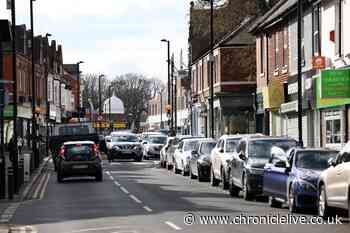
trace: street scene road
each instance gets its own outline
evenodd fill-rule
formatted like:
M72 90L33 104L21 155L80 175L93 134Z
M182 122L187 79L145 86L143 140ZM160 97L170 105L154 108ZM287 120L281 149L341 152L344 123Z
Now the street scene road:
M231 198L227 192L215 187L210 187L208 183L201 183L160 168L158 162L149 161L141 163L127 162L115 162L104 165L105 179L101 184L89 179L68 179L63 183L57 183L55 176L50 176L48 184L45 188L44 194L41 200L35 199L27 200L20 205L11 221L13 228L26 226L33 231L26 232L74 233L89 232L114 233L118 232L122 233L155 232L159 233L168 232L265 232L346 232L350 229L349 224L337 225L302 225L298 224L288 225L207 225L196 223L190 226L184 223L184 218L187 213L192 213L196 215L221 216L229 215L236 216L243 213L247 215L267 215L273 213L288 214L288 209L271 209L266 202L246 202L239 198ZM46 173L53 175L53 167L50 163Z

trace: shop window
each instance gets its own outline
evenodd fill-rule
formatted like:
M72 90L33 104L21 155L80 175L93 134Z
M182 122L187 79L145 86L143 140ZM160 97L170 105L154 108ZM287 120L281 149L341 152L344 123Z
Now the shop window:
M342 133L341 132L341 120L339 119L330 119L326 120L326 143L329 144L340 144L341 142Z

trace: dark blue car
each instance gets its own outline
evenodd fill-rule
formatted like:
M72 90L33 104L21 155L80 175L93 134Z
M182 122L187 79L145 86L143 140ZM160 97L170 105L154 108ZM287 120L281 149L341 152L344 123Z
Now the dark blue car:
M330 158L334 158L338 152L334 150L322 149L317 149L293 148L286 153L275 147L271 152L271 159L264 169L263 188L264 195L268 196L270 206L275 207L281 207L283 203L288 203L290 212L296 212L302 209L315 209L317 205L317 181L322 171L328 168L328 162Z

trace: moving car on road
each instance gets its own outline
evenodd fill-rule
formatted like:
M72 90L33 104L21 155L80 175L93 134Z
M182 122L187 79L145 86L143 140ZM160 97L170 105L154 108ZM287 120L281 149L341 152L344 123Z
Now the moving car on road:
M230 163L230 168L231 168L229 184L230 194L233 196L237 196L242 189L243 193L244 200L250 200L256 196L262 194L264 168L266 163L269 161L271 154L271 148L275 146L279 147L286 151L291 148L297 146L297 142L293 139L282 137L256 136L248 136L242 138L238 144L237 151L234 155Z
M200 139L198 138L191 138L189 139L184 139L180 141L174 153L174 172L177 173L182 173L184 176L189 174L189 159L190 161L192 151L194 151Z
M57 161L57 181L62 182L64 178L71 177L91 176L95 177L97 181L102 181L103 177L102 164L97 144L92 141L77 141L75 142L65 142L61 148L59 154Z
M142 161L143 153L143 148L140 141L136 135L131 133L124 133L122 132L118 133L116 132L111 134L111 141L109 144L108 159L111 163L114 159L133 159L138 162Z
M326 217L332 214L331 208L347 209L350 218L350 142L348 142L335 159L330 159L329 163L330 167L323 172L320 177L318 185L318 192L319 196L318 201L318 216Z
M212 150L215 146L216 145L216 141L212 139L206 138L208 139L203 139L199 140L199 141L196 148L192 151L191 156L189 163L189 174L192 179L196 178L200 181L204 181L209 179L210 177L210 154Z
M160 152L164 145L166 144L167 140L167 136L163 135L150 135L146 141L145 139L142 143L143 147L143 157L144 159L155 158L160 158Z
M268 164L266 164L264 171L263 189L264 195L268 196L270 206L275 207L281 207L283 203L288 203L290 212L296 212L302 209L316 209L317 205L317 182L322 171L328 168L328 160L335 157L338 152L334 150L311 148L292 148L285 154L281 148L273 148L271 154L271 158ZM278 149L282 150L279 154Z

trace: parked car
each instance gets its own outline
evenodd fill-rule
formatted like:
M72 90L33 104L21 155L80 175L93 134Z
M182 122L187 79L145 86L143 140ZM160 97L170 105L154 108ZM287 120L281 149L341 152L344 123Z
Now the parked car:
M350 218L350 141L345 146L340 152L335 159L330 159L329 163L330 167L323 172L320 177L318 184L318 216L326 217L332 214L331 208L337 208L344 209L348 211L348 215Z
M211 161L211 186L218 186L221 181L223 184L223 189L228 189L229 184L228 182L229 178L228 173L228 168L227 163L232 159L234 151L236 153L236 148L239 142L243 135L225 135L219 138L217 145L213 151L212 151L210 159Z
M140 141L136 135L131 133L115 133L115 132L111 134L111 141L108 145L108 159L111 163L114 159L133 159L138 162L142 161L143 153L143 148Z
M322 171L328 168L328 159L336 157L338 152L334 150L311 148L292 148L285 154L281 148L273 148L271 151L271 158L268 164L265 164L263 184L263 189L264 195L268 196L270 206L275 207L281 207L283 203L288 203L290 212L296 212L302 209L316 209L317 205L317 183ZM282 151L278 152L278 149Z
M199 181L204 181L209 179L210 177L210 167L211 169L210 162L210 155L212 150L216 145L217 142L213 139L206 138L208 139L203 139L199 140L199 141L196 148L192 151L191 156L189 163L189 173L191 178L193 179L198 178Z
M245 200L250 200L255 197L262 194L264 167L269 160L271 155L271 148L275 146L279 147L286 151L290 148L297 146L297 141L293 139L282 137L256 136L248 136L242 138L238 144L237 151L234 155L230 163L230 173L229 188L231 196L238 196L239 192L242 191Z
M141 140L146 141L144 140L148 140L149 137L153 135L164 135L162 133L158 132L145 132L141 134Z
M174 152L174 172L177 173L182 173L184 176L189 174L189 159L190 161L192 151L194 151L196 147L199 142L199 138L191 138L189 139L182 139L179 143L177 147Z
M160 158L160 152L163 147L166 143L167 139L167 136L163 135L150 135L146 141L145 139L142 143L143 147L143 158L147 160L147 159L152 158Z
M97 144L92 141L74 141L72 142L65 142L61 147L57 161L57 181L62 182L66 178L70 177L83 176L91 176L95 177L97 181L103 181L102 161L100 157L100 153Z
M173 169L174 163L174 153L177 148L180 141L184 139L193 138L194 138L193 136L189 135L177 135L174 139L170 145L170 146L167 151L166 156L166 165L168 170Z
M160 152L160 163L161 167L166 168L167 164L167 155L168 151L172 145L175 141L175 137L168 137L166 143L163 147Z

